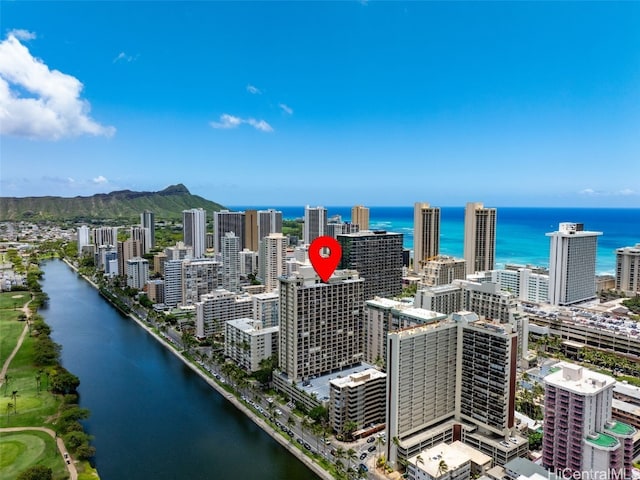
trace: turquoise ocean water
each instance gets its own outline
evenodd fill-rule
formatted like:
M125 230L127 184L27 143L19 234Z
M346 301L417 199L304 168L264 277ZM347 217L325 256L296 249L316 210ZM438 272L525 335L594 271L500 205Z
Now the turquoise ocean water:
M528 264L547 267L549 254L549 238L544 234L557 230L560 222L584 223L585 230L603 232L598 241L597 274L613 274L615 270L615 249L640 243L640 208L615 209L605 208L594 209L588 208L541 208L497 207L497 220L496 265L499 269L507 263ZM411 249L413 245L413 205L399 207L370 207L370 229L380 229L404 234L404 247ZM463 249L464 207L441 207L441 254L462 257ZM287 219L302 218L304 214L304 207L286 206L235 206L233 210L274 208L283 212L283 217ZM351 206L327 206L328 216L340 215L343 221L349 221L351 217Z

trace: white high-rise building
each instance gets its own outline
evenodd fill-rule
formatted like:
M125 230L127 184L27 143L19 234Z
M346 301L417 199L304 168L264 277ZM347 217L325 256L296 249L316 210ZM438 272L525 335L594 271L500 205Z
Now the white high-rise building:
M195 304L196 308L196 337L203 338L213 335L223 335L225 331L225 322L242 318L250 318L252 314L253 302L251 296L246 294L240 295L228 291L223 289L217 289L210 293L201 296L201 301Z
M282 233L273 233L268 235L261 240L259 262L260 278L265 286L265 290L268 292L278 289L279 285L278 278L286 273L286 246L287 240Z
M496 220L497 210L494 208L485 208L482 203L469 202L466 206L465 213L464 244L464 258L466 262L466 274L472 274L480 271L493 270L495 265L496 231Z
M596 298L596 268L597 238L603 232L585 231L582 223L560 223L558 231L545 234L550 238L549 281L549 302L553 305L568 305Z
M183 260L167 260L164 265L165 272L164 275L164 302L167 307L175 307L180 304L182 304L182 266Z
M327 234L327 210L323 207L319 206L314 208L307 205L305 208L304 222L303 239L305 244L309 244L319 237Z
M185 306L192 305L200 301L201 296L211 292L219 287L221 283L221 267L220 263L212 259L206 258L198 259L186 259L182 261L182 267L181 282L182 294L180 304Z
M118 227L101 227L92 229L93 237L93 242L96 248L103 245L110 245L115 247L117 245L118 233Z
M262 321L246 318L242 318L234 320L225 321L225 346L224 351L226 356L230 358L239 366L249 372L254 372L260 369L260 362L277 354L278 338L279 326L263 326Z
M233 292L238 292L240 289L240 258L239 253L241 249L240 244L240 238L233 232L226 232L222 240L221 249L223 264L222 287Z
M139 226L132 226L130 229L130 239L139 242L141 252L144 254L149 253L151 246L147 243L149 239L149 231L147 228Z
M258 252L250 250L246 248L239 252L240 264L240 272L241 276L254 275L258 273Z
M184 244L188 247L192 247L194 259L203 257L206 249L206 211L201 208L197 209L183 210L183 224Z
M427 261L431 260L439 255L440 233L440 208L436 207L431 207L429 203L415 203L414 208L414 257L413 270L417 273L421 271Z
M140 218L141 216L140 224L142 227L147 229L146 247L150 250L155 247L155 217L153 212L146 210L140 214Z
M127 261L126 273L127 277L127 286L139 290L143 289L149 279L149 265L147 260L139 257L135 257Z
M86 246L90 245L90 232L89 227L83 225L78 228L77 233L78 255L81 256L82 254L82 248Z

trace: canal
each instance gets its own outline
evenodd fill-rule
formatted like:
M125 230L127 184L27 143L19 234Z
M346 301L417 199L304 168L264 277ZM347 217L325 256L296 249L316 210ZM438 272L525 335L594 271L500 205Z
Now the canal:
M129 318L122 315L101 297L98 292L61 261L49 261L42 266L44 273L42 288L50 297L48 306L40 312L51 327L53 340L62 345L62 361L65 367L80 378L80 404L92 412L85 424L87 432L95 437L93 444L97 449L95 463L102 480L147 479L161 480L237 478L242 479L317 479L314 474L209 386L197 375Z

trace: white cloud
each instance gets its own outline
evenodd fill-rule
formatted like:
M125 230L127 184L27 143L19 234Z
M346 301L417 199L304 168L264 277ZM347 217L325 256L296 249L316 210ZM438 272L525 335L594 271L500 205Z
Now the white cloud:
M590 188L586 188L578 192L581 194L586 195L594 195L598 193L594 190Z
M120 52L113 60L113 63L117 63L122 61L127 62L131 62L137 60L138 56L137 54L135 57L131 55L128 55L124 52Z
M217 129L230 129L239 127L242 124L247 124L252 126L258 130L265 132L272 132L273 128L264 120L257 120L253 118L244 119L228 114L222 114L218 122L210 122L210 127Z
M274 130L273 129L266 121L262 120L256 120L252 118L250 118L245 122L257 129L261 131L267 132L271 132Z
M250 84L248 84L246 88L247 91L252 94L262 94L262 91L256 87Z
M285 113L289 115L292 115L293 113L293 109L286 105L287 104L279 103L278 105L282 110Z
M53 140L85 134L111 136L116 132L114 127L101 125L89 117L90 107L89 103L80 97L83 86L79 79L56 70L52 70L39 59L33 57L20 40L36 38L34 34L23 30L13 30L0 44L0 134L38 139Z
M626 188L616 192L620 195L626 196L631 195L635 195L638 193L632 189Z
M33 32L28 31L23 29L15 29L10 31L8 35L11 35L20 40L31 40L36 39L36 34Z
M108 179L101 175L100 175L97 177L93 178L93 183L98 184L103 184L108 183Z
M584 195L593 196L628 196L639 195L635 190L629 188L625 188L620 190L614 191L600 191L589 188L585 188L577 193Z

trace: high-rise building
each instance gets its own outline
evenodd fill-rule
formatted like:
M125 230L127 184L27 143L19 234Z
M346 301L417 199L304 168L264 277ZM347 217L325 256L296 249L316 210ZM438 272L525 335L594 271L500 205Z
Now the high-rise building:
M89 227L83 225L77 228L77 237L78 255L81 256L83 247L90 245L90 232Z
M104 245L111 246L116 246L118 237L118 227L99 227L92 229L93 237L93 244L97 247Z
M616 249L616 290L623 291L626 295L631 296L640 294L640 242L633 247L627 247Z
M414 208L414 259L413 270L418 274L424 266L425 262L431 260L439 255L440 235L440 208L436 207L431 207L429 203L415 203Z
M314 207L305 206L303 240L305 244L310 244L318 237L326 235L327 229L327 210L323 207L319 206L314 208Z
M228 291L223 289L217 289L212 292L201 296L200 302L196 303L196 335L199 339L214 335L223 335L225 332L225 322L242 318L251 318L253 303L251 296L246 294L240 295Z
M357 225L360 231L369 230L369 208L359 205L352 207L351 214L351 223Z
M130 239L123 241L117 241L117 255L119 275L126 277L127 273L127 264L128 260L138 257L140 257L144 254L141 243L138 240Z
M274 209L270 209L266 210L261 210L257 212L258 240L259 243L264 237L273 233L282 233L282 212Z
M363 282L356 271L336 270L327 283L321 281L311 266L299 267L299 271L288 277L280 277L280 332L279 367L289 380L295 382L357 364L363 359L362 344Z
M338 268L343 269L357 270L361 278L364 278L364 300L372 299L376 296L385 297L392 297L402 293L402 279L403 267L402 262L403 238L402 234L383 231L363 231L357 233L345 235L338 235L337 239L341 246L342 254Z
M458 279L465 279L465 260L452 257L440 255L429 260L425 260L423 266L423 271L421 284L427 286L436 286L449 284Z
M545 397L544 401L545 413L542 463L544 467L553 471L563 473L563 479L587 473L592 474L587 478L630 479L633 454L633 438L636 432L635 428L612 418L612 404L615 379L609 376L589 370L581 366L563 362L558 370L545 377Z
M240 274L243 276L254 275L258 273L258 252L250 250L246 248L239 252L240 264Z
M149 232L147 228L139 226L132 226L130 229L130 239L139 242L142 254L150 253L149 252L151 248L149 244L148 245Z
M181 262L181 266L182 270L180 278L181 284L181 299L180 304L185 306L192 305L200 301L202 295L209 293L218 288L221 284L221 267L220 263L212 259L197 258L199 259L186 259ZM165 271L168 264L169 263L165 263Z
M286 273L286 244L287 240L282 233L273 233L264 237L261 241L261 247L259 261L260 278L265 286L265 290L268 292L278 289L279 285L278 278Z
M128 260L126 264L126 270L127 286L141 291L145 286L149 278L149 265L147 260L139 257L135 257Z
M193 252L193 248L191 246L187 246L182 242L177 242L176 246L165 248L165 253L168 260L182 260L186 258L194 258Z
M527 451L526 440L518 441L504 450L514 450L508 455L496 452L495 444L513 434L516 378L517 334L512 326L478 319L478 315L468 312L459 312L450 319L388 333L387 343L387 438L398 439L387 444L387 457L394 463L399 455L406 459L443 440L460 440L496 458L500 454L502 463ZM473 439L475 429L484 433Z
M239 253L241 249L240 244L240 238L233 233L235 232L226 232L222 238L221 251L223 264L222 273L222 287L233 292L238 292L240 289L240 260Z
M201 208L197 209L183 210L183 226L184 244L193 249L193 254L194 258L200 258L204 256L206 244L206 211Z
M585 231L582 223L560 223L558 231L545 234L550 238L549 281L549 302L553 305L568 305L596 298L596 266L597 238L602 232Z
M182 264L183 260L167 260L164 265L164 281L165 279L164 288L164 302L167 307L175 307L180 304L182 304Z
M348 222L328 222L327 225L326 235L337 239L337 236L343 234L358 233L359 229L358 225Z
M226 210L222 210L218 212L214 212L214 249L216 253L222 253L222 244L225 233L232 232L239 238L240 246L240 250L246 247L245 236L246 231L245 220L245 212L233 212Z
M245 228L244 237L245 243L244 247L252 251L258 251L259 246L258 223L258 212L253 209L248 209L244 211L245 224ZM215 229L215 212L214 214L214 231Z
M480 271L493 270L495 263L496 233L496 220L497 210L494 208L485 208L482 203L469 202L466 206L464 224L464 258L466 262L466 273L471 274Z
M263 293L252 295L253 305L252 311L254 319L262 321L264 327L279 326L279 295L277 291L273 292Z
M141 217L140 224L143 228L149 229L147 230L146 247L148 248L147 252L155 247L155 217L153 212L146 210L141 213Z

